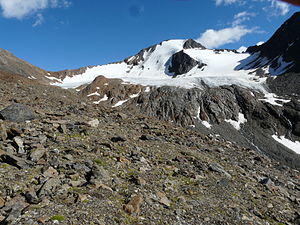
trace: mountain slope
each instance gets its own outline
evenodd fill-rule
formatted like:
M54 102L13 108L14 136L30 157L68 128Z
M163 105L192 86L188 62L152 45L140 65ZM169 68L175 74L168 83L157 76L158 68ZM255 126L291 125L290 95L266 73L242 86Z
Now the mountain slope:
M300 45L300 12L297 12L280 27L268 41L263 44L259 46L253 46L248 48L246 51L252 55L246 59L242 61L241 65L238 66L237 69L253 69L268 66L270 74L275 75L280 75L289 72L293 72L300 73L300 51L299 53Z
M49 79L45 78L50 74L48 72L29 63L19 58L18 58L11 53L6 50L2 49L0 49L0 70L6 72L8 72L14 74L18 74L27 78L34 80L36 80L42 83L49 83Z

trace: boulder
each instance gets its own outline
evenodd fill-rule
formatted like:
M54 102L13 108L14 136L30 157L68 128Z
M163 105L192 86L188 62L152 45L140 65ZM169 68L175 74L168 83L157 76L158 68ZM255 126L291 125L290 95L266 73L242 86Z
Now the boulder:
M13 104L0 111L0 118L6 120L14 122L24 122L29 120L33 120L37 117L36 116L32 110L27 106L22 104Z

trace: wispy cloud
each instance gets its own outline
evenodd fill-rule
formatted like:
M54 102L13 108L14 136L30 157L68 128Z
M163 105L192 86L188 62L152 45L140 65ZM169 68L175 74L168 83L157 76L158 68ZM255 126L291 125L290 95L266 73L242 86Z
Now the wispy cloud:
M239 13L235 15L234 14L234 18L232 24L233 26L237 26L240 25L245 22L250 20L251 18L256 16L256 14L251 12L244 11Z
M40 13L39 12L36 16L36 20L34 24L31 26L36 27L42 25L44 21L44 18L42 14Z
M239 0L214 0L216 5L218 6L223 4L228 5L230 5L236 3L241 3L245 1Z
M278 14L283 16L287 14L290 10L290 6L287 3L279 1L273 0L267 0L272 4L263 8L265 9L264 10L269 13L270 16L274 16L278 15Z
M247 0L249 1L241 0L213 0L217 6L224 5L230 5L234 4L239 5L243 5L248 4L246 5L252 6L254 2L258 2L265 3L265 5L262 9L266 12L267 12L269 16L276 16L280 15L283 16L287 14L290 10L290 8L289 4L286 3L278 0Z
M70 1L64 0L0 0L0 6L2 9L2 15L6 18L11 18L22 19L27 16L35 14L37 16L40 11L47 8L69 7L71 3Z

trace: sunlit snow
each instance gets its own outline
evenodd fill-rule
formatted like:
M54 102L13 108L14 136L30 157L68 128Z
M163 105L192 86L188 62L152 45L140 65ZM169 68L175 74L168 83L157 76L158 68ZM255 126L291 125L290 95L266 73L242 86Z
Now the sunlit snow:
M212 125L207 121L201 121L202 125L204 125L206 128L211 129Z
M137 66L129 65L124 62L112 64L96 66L91 68L87 68L83 74L65 78L61 83L56 83L55 85L67 88L73 88L92 82L98 75L102 75L108 78L117 78L121 79L125 82L147 86L177 86L186 88L201 87L203 82L210 86L215 86L236 84L237 85L256 89L264 91L263 83L265 82L265 79L261 79L252 74L249 74L250 70L234 70L240 63L240 61L248 57L249 53L236 53L232 51L219 51L204 49L186 49L184 52L200 62L200 61L208 65L203 68L195 67L186 74L174 78L169 74L168 69L172 55L182 50L185 40L172 40L162 42L161 45L157 45L155 50L153 52L149 51L144 53L143 60Z
M261 101L267 102L273 105L278 106L283 106L282 104L278 103L278 101L280 102L287 103L291 101L292 100L279 99L277 95L273 93L266 93L264 97L266 98L264 99L258 99Z
M300 154L300 142L296 141L297 142L294 142L288 139L283 136L278 137L277 135L273 135L272 137L278 142L290 149L294 151L298 154Z
M93 102L95 104L99 104L101 102L109 100L108 99L108 97L105 93L104 97L97 101Z
M231 124L236 130L240 130L241 126L241 124L246 123L247 121L247 120L244 115L245 114L239 113L239 117L238 121L233 120L229 119L230 120L225 120L225 122L227 122Z
M118 107L122 105L128 101L130 99L125 99L127 100L122 100L118 102L114 105L112 106L113 108Z

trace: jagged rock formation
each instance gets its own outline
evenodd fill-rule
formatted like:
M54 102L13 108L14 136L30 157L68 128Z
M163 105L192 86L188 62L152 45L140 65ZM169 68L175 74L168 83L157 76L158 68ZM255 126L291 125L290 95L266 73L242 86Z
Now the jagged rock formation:
M144 54L147 53L153 53L151 52L155 51L157 45L152 45L154 46L151 46L147 48L143 49L134 56L132 56L128 58L125 59L124 62L129 65L135 66L139 64L140 62L144 61ZM161 44L162 43L158 44L161 45Z
M281 26L269 40L263 44L259 46L253 46L248 48L247 51L252 55L247 59L242 61L241 65L236 68L239 69L247 69L260 68L265 66L269 66L269 71L271 74L278 75L289 72L300 73L300 55L299 51L300 47L300 12L297 12Z

